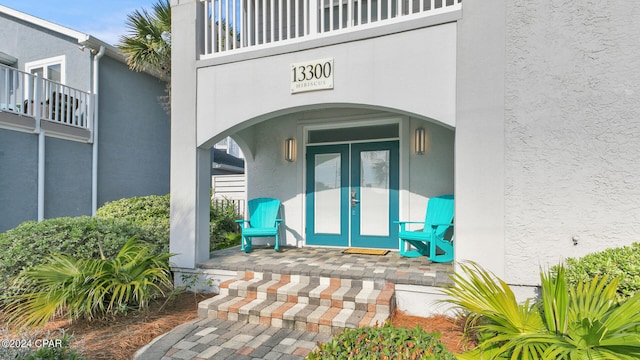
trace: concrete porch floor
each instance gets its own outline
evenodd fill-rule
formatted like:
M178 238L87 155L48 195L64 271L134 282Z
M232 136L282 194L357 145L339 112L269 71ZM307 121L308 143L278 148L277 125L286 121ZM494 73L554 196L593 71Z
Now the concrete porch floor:
M239 246L212 252L208 261L198 264L199 269L211 269L233 271L249 271L280 274L328 277L347 279L370 280L397 284L436 287L445 286L451 283L448 276L453 270L453 265L449 263L432 263L426 257L414 258L401 257L397 252L391 251L382 256L377 255L343 254L344 249L307 247L302 248L290 247L283 247L280 252L274 251L272 247L256 247L249 253L243 253Z

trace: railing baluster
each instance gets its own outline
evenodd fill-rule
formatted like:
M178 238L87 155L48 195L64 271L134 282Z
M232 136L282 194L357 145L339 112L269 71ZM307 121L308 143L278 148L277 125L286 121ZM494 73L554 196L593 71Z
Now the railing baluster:
M342 8L342 0L338 0L338 29L342 29L343 28L342 23L342 18L344 15L344 11Z
M1 68L0 67L0 72L3 76L4 81L3 92L4 97L3 99L3 103L6 104L6 109L0 109L1 110L8 110L11 108L15 108L14 104L10 104L10 100L9 96L10 92L11 92L9 88L10 86L10 80L9 82L10 76L13 76L12 72L11 74L7 69Z
M68 124L72 124L71 109L72 103L71 98L71 94L69 91L69 94L64 96L63 98L64 100L64 104L62 108L61 106L61 111L63 111L63 117L64 115Z
M380 21L381 20L382 4L382 0L376 0L377 2L377 12L376 21Z
M302 36L305 36L309 34L309 1L311 0L300 0L303 4L303 10L302 23L303 21L302 30Z
M308 30L308 35L315 35L320 32L319 27L319 14L318 10L320 7L319 0L307 0L308 2L307 9L308 7L308 19L309 23Z
M260 27L259 22L260 13L259 4L259 0L254 0L254 44L252 45L258 45L260 42L259 32Z
M320 16L320 33L322 33L326 31L325 26L325 13L324 4L325 0L319 0L320 4L319 8Z
M435 0L431 0L430 5L430 9L432 12L435 8Z
M329 31L333 31L334 29L334 8L333 4L334 0L328 0L329 5Z
M372 5L372 3L371 5L372 0L367 0L367 24L369 24L371 23Z

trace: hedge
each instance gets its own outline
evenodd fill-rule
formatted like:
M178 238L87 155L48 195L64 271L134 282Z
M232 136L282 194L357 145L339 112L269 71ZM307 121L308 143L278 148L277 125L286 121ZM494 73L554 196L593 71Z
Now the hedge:
M619 278L618 295L619 300L627 299L640 291L640 243L634 243L630 246L608 249L600 252L589 254L581 258L570 258L566 260L567 266L566 277L571 285L575 285L580 282L585 282L590 280L597 276L602 276L606 275L610 278Z

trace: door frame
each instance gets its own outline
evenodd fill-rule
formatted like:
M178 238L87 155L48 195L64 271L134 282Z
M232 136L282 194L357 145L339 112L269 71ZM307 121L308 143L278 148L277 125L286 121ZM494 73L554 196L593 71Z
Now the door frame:
M297 137L303 140L300 148L302 152L298 162L298 172L299 176L298 191L301 196L301 219L302 223L301 246L326 247L335 247L337 246L308 244L306 240L307 228L307 201L306 197L307 171L306 151L307 146L341 144L348 144L352 141L338 142L330 142L319 144L309 144L309 132L315 130L340 129L348 127L358 127L393 124L399 124L399 137L364 140L358 140L357 143L392 141L398 141L399 150L398 173L398 213L400 218L407 214L409 205L408 178L406 172L409 162L410 122L409 117L400 115L378 114L370 115L364 115L324 118L298 121Z

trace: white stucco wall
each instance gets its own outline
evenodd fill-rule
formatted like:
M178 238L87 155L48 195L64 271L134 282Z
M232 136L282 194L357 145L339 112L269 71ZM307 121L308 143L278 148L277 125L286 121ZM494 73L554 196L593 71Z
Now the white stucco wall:
M255 136L252 145L255 150L251 159L247 159L245 163L247 178L247 199L262 197L272 197L280 199L282 203L281 214L286 235L280 241L282 245L298 246L303 236L302 219L302 195L297 193L302 180L299 173L299 162L305 158L299 154L296 162L289 162L284 159L284 143L285 139L296 136L296 122L294 118L281 117L258 124L252 130L261 136ZM264 243L263 239L256 238L254 243L259 244ZM273 239L266 240L273 244Z
M640 8L638 2L553 2L533 0L525 2L507 2L505 116L505 261L508 281L517 284L538 283L538 265L553 265L565 257L575 257L606 248L625 245L638 240L640 233L640 188L637 183L640 176L640 72L640 23L637 18ZM580 241L574 247L572 239L576 235Z
M407 187L408 191L409 213L402 216L402 220L415 221L424 221L429 198L440 195L454 193L454 131L437 124L412 118L410 122L409 138L412 138L416 128L421 127L425 128L427 145L425 154L421 155L415 153L412 140L408 138L407 145L409 149L404 153L410 158L406 171L402 174L409 177Z
M455 123L455 80L456 28L455 22L374 38L279 55L213 66L199 67L198 72L197 99L198 145L206 143L230 129L238 130L238 125L247 126L288 111L305 108L326 108L333 104L374 106L380 109L397 109L403 112L423 115L453 127ZM296 94L290 94L290 64L334 57L334 89Z

